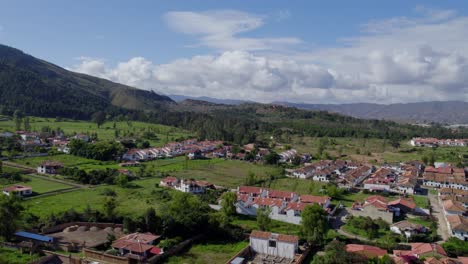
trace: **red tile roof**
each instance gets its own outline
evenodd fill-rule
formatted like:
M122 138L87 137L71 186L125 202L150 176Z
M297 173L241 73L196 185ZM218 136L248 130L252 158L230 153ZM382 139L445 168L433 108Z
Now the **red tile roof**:
M326 196L319 196L307 195L304 195L300 196L300 201L304 203L312 203L325 204L328 200L332 199L330 197Z
M406 199L400 198L399 199L389 202L388 205L393 206L399 205L399 204L409 208L411 209L415 209L416 207L415 201Z
M268 232L253 230L250 235L250 237L264 239L271 239L283 242L296 243L298 242L299 238L298 236L292 235L279 234Z
M6 187L2 190L8 192L17 192L29 190L32 190L32 187L28 186L20 185L14 185L12 186Z
M346 251L352 253L363 255L367 257L379 257L383 256L388 253L387 252L387 251L378 247L366 245L354 244L347 244L346 247Z
M249 186L240 186L239 188L239 192L242 193L260 194L261 194L262 190L263 189L259 187Z

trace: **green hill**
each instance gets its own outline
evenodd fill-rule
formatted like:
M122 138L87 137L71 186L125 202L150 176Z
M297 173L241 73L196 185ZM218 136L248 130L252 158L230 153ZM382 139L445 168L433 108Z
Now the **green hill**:
M158 110L162 105L175 104L170 98L155 93L116 83L103 79L69 71L50 63L26 54L19 50L0 44L0 105L11 110L19 109L28 114L43 116L58 116L74 118L88 118L92 113L102 110L107 112L118 111L122 108L136 110Z

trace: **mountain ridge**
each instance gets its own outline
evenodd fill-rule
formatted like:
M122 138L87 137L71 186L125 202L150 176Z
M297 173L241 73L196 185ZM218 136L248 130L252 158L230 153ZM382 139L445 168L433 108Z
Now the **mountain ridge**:
M157 109L166 104L176 104L173 100L166 96L157 94L151 91L142 90L129 86L117 83L104 79L84 74L70 71L49 62L36 58L17 49L0 44L0 104L5 108L13 110L21 110L26 113L33 114L39 114L43 116L53 116L58 114L65 117L80 118L89 118L94 112L106 110L116 111L120 108L135 110Z

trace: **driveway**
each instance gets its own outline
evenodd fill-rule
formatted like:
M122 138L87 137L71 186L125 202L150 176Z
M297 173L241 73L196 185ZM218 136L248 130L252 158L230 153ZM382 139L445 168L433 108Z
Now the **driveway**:
M438 228L437 232L440 237L445 241L446 240L450 237L446 220L444 215L443 208L439 199L437 195L431 194L429 191L428 195L432 208L432 215L436 217L438 222Z

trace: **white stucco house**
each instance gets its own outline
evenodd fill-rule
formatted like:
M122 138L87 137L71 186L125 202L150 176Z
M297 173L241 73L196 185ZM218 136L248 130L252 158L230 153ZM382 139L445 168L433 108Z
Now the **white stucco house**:
M290 259L294 259L298 251L298 244L299 240L298 236L290 235L279 234L268 232L257 231L253 230L250 236L250 243L249 243L251 250L258 254L263 254L277 257Z

